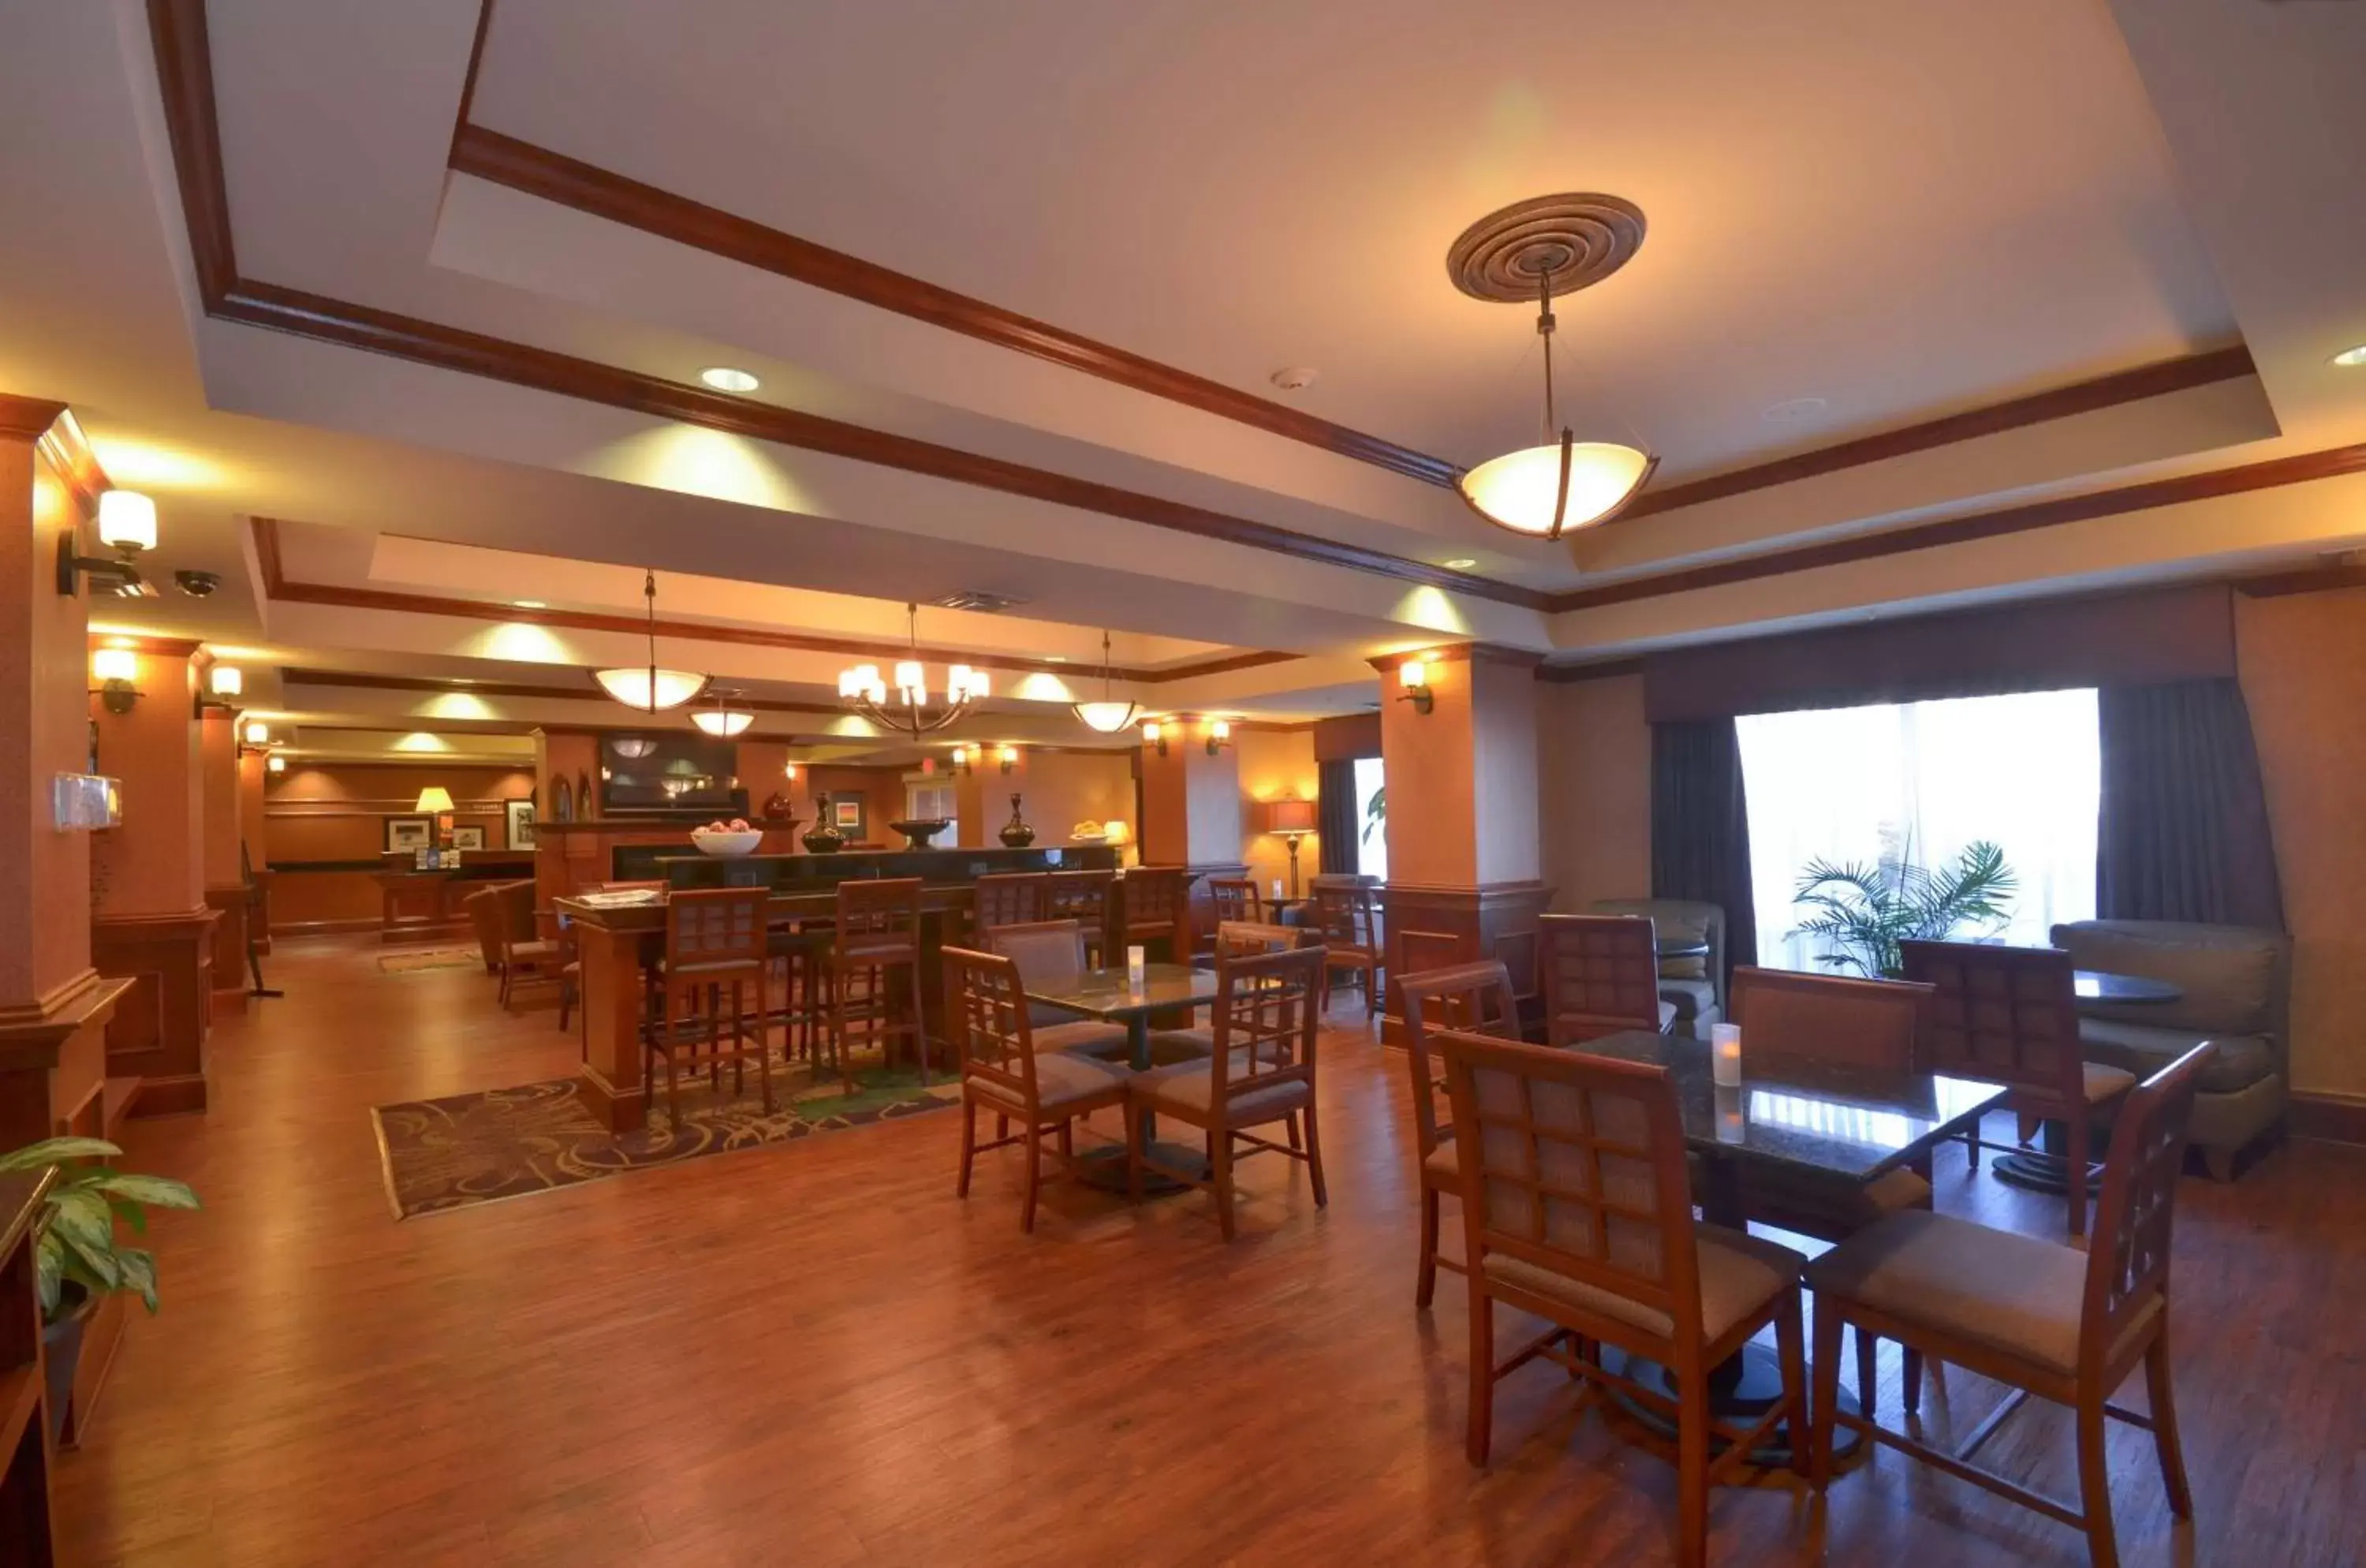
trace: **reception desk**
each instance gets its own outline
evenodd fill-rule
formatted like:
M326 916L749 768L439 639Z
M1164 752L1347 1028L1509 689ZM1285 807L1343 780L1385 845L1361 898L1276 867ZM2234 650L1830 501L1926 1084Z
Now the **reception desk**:
M832 855L790 854L712 858L659 844L618 851L615 880L661 880L675 889L759 886L770 889L769 918L775 925L829 918L835 913L838 884L845 880L918 876L921 881L921 984L924 1029L932 1039L941 1039L939 953L945 943L975 941L969 923L976 877L996 873L1115 869L1120 852L1107 847L852 852ZM647 970L661 953L666 916L663 902L601 909L564 897L554 905L569 920L578 944L586 1034L580 1084L584 1103L614 1132L636 1131L646 1120L641 1031ZM1113 900L1112 935L1122 941L1122 896Z
M389 854L376 875L381 897L380 941L390 943L445 937L465 932L469 921L463 905L467 897L490 884L527 879L534 874L534 863L528 855L512 852L467 852L459 867L421 871L409 854Z

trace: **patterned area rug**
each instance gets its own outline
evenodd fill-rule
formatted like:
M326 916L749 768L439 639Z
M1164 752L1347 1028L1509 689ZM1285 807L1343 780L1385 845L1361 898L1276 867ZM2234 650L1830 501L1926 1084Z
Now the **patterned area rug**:
M774 1077L775 1111L767 1117L751 1077L744 1095L733 1096L727 1067L720 1093L708 1089L704 1075L682 1077L680 1127L667 1115L661 1080L648 1124L637 1134L611 1134L580 1101L575 1079L558 1080L428 1100L377 1106L373 1111L387 1190L398 1219L552 1190L626 1172L858 1126L949 1106L959 1101L958 1083L940 1075L934 1087L923 1088L912 1069L858 1071L856 1092L847 1096L833 1075L817 1080L802 1066Z
M471 944L442 946L379 953L377 960L378 966L383 973L405 973L475 966L482 968L482 954L478 945Z

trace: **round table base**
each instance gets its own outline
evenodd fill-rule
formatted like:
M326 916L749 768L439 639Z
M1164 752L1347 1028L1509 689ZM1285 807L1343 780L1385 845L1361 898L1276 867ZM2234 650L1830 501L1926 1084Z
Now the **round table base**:
M2067 1160L2038 1150L2009 1154L1992 1161L1999 1179L2017 1187L2056 1195L2066 1195L2070 1186ZM2101 1192L2101 1172L2090 1174L2089 1191L2090 1196Z
M1754 1423L1781 1399L1782 1384L1779 1361L1774 1349L1753 1342L1711 1373L1711 1412L1721 1421L1746 1426ZM1634 1382L1670 1399L1677 1398L1676 1375L1664 1365L1605 1346L1601 1354L1606 1370L1623 1372ZM1808 1436L1788 1423L1775 1428L1749 1456L1750 1463L1765 1468L1786 1467L1792 1462L1795 1443L1805 1443ZM1651 1404L1614 1388L1607 1392L1619 1407L1652 1432L1673 1440L1676 1430L1673 1417ZM1833 1429L1834 1462L1844 1461L1857 1452L1865 1440L1860 1432L1835 1422ZM1843 1385L1839 1392L1839 1408L1852 1415L1862 1413L1857 1396ZM1722 1439L1712 1438L1712 1454L1722 1450Z
M1081 1154L1076 1161L1078 1178L1090 1186L1124 1194L1128 1190L1127 1154L1123 1147L1103 1146ZM1144 1152L1151 1158L1170 1168L1193 1171L1204 1181L1210 1171L1204 1149L1199 1145L1154 1141ZM1171 1178L1144 1165L1142 1190L1145 1197L1165 1197L1194 1190L1189 1183Z

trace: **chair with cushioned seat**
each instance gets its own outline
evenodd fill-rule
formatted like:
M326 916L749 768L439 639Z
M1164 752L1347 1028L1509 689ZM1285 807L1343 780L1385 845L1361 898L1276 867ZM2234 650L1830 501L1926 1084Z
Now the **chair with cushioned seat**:
M2146 1077L2204 1039L2216 1047L2198 1083L2191 1136L2214 1179L2232 1180L2238 1155L2277 1126L2287 1106L2293 942L2285 932L2260 928L2168 921L2101 919L2058 924L2051 931L2052 942L2069 952L2077 967L2153 978L2178 986L2183 994L2176 1002L2083 1008L2080 1020L2081 1052L2089 1058Z
M1361 882L1328 883L1317 879L1308 908L1324 950L1324 1004L1327 1010L1330 976L1334 970L1343 968L1356 972L1366 993L1368 1021L1379 1011L1381 995L1381 973L1385 966L1380 924L1372 887Z
M1039 986L1074 980L1086 971L1082 927L1075 919L1055 919L993 927L986 933L986 947L995 954L1013 960L1024 983ZM1075 1014L1044 1003L1029 1001L1027 1008L1033 1048L1038 1051L1081 1051L1110 1058L1124 1058L1127 1049L1127 1032L1123 1024L1077 1020Z
M1655 939L1651 919L1638 916L1544 915L1538 920L1538 958L1549 1043L1564 1048L1611 1033L1630 1030L1668 1032L1676 1010L1660 997Z
M1678 1562L1695 1568L1707 1562L1708 1486L1787 1420L1802 1430L1808 1414L1798 1253L1745 1234L1695 1223L1677 1093L1666 1068L1448 1030L1430 1037L1445 1058L1460 1176L1470 1297L1468 1458L1476 1466L1489 1461L1494 1381L1532 1359L1543 1359L1676 1416ZM1771 1323L1777 1334L1783 1393L1746 1432L1712 1425L1709 1372ZM1547 1320L1549 1331L1500 1363L1495 1357L1493 1309L1497 1301ZM1670 1368L1680 1393L1675 1400L1607 1370L1599 1354L1605 1343ZM1808 1455L1798 1450L1793 1464L1804 1472ZM1729 1439L1712 1459L1712 1436Z
M1463 1273L1461 1262L1442 1253L1439 1242L1442 1196L1460 1196L1460 1175L1450 1120L1438 1114L1444 1065L1427 1043L1432 1032L1447 1027L1503 1039L1520 1039L1518 1008L1504 964L1490 960L1408 972L1398 980L1405 1027L1404 1035L1415 1122L1416 1173L1421 1189L1420 1249L1416 1280L1416 1310L1426 1310L1432 1303L1437 1269ZM1409 946L1418 932L1406 932L1402 940Z
M495 940L500 960L499 1001L508 1010L521 985L529 984L560 985L565 960L556 935L541 936L534 908L535 884L528 879L501 884L492 890L495 913Z
M1223 959L1218 964L1219 995L1213 1009L1212 1055L1135 1075L1130 1085L1134 1107L1200 1128L1207 1135L1208 1172L1161 1166L1142 1142L1140 1116L1129 1116L1129 1162L1133 1193L1139 1198L1141 1174L1145 1168L1212 1192L1223 1239L1235 1235L1234 1175L1237 1143L1306 1162L1317 1207L1327 1203L1315 1105L1315 1049L1325 952L1317 945ZM1289 1144L1277 1144L1251 1131L1279 1122L1291 1124Z
M1040 895L1038 920L1074 919L1079 924L1087 948L1088 964L1097 966L1105 965L1117 873L1110 870L1080 870L1046 873Z
M2083 1061L2075 997L2073 959L2064 949L1911 941L1899 943L1905 977L1934 985L1928 1034L1930 1070L2002 1084L2011 1091L1999 1107L2025 1118L2063 1122L2069 1179L2065 1187L2069 1235L2085 1235L2090 1125L2135 1084L2135 1077L2122 1069ZM1974 1163L1982 1142L1977 1122L1965 1135Z
M973 884L972 924L981 937L999 926L1030 924L1051 918L1045 908L1047 874L1040 872L980 874Z
M931 1080L920 976L920 924L921 878L843 879L837 886L832 943L823 960L828 990L828 1032L844 1091L855 1089L851 1066L852 1024L864 1023L867 1038L880 1046L883 1066L892 1066L896 1039L906 1036L911 1041L923 1086ZM898 1019L897 991L903 992L902 1018Z
M1829 1485L1833 1426L1840 1424L2085 1532L2094 1568L2116 1564L2104 1418L2107 1415L2151 1431L2171 1511L2184 1520L2192 1510L2173 1409L2169 1329L2169 1280L2175 1196L2198 1086L2213 1047L2203 1043L2133 1090L2115 1119L2091 1246L2086 1250L1924 1211L1895 1214L1808 1265L1806 1280L1816 1295L1814 1482L1820 1490ZM1869 1329L2015 1390L1956 1450L1945 1452L1836 1408L1834 1379L1841 1335L1850 1325ZM1970 1463L1977 1450L2031 1393L2073 1409L2080 1488L2077 1511ZM2151 1412L2140 1416L2107 1403L2140 1362L2145 1368Z
M1019 965L1011 957L946 946L942 953L946 1026L958 1053L963 1095L963 1136L956 1195L966 1199L976 1153L1022 1143L1028 1151L1021 1229L1032 1233L1040 1188L1043 1134L1056 1131L1058 1155L1064 1161L1074 1162L1073 1124L1097 1109L1124 1107L1128 1077L1123 1068L1078 1053L1045 1049L1033 1038ZM991 1111L997 1118L997 1137L981 1145L976 1138L979 1110Z
M1653 920L1657 943L1670 947L1705 942L1709 949L1706 955L1662 957L1659 962L1659 996L1676 1009L1670 1032L1702 1039L1708 1039L1711 1026L1729 1017L1727 915L1721 905L1707 901L1672 898L1597 899L1589 905L1589 912L1605 915L1639 915Z

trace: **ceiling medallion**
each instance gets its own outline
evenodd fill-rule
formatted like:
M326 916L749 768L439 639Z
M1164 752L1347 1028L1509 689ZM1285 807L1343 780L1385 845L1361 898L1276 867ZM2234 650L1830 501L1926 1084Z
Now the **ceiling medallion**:
M1545 394L1542 441L1479 464L1458 479L1458 491L1482 519L1515 534L1549 540L1613 517L1639 493L1658 462L1639 446L1614 441L1582 441L1556 418L1551 351L1555 325L1551 299L1595 284L1622 267L1640 245L1646 226L1641 209L1613 196L1577 193L1534 198L1500 209L1469 227L1448 249L1448 269L1458 288L1474 298L1495 302L1538 302L1538 332L1544 340Z
M662 667L657 663L655 634L655 588L653 570L645 569L644 592L647 619L648 661L646 665L603 669L593 671L594 678L612 698L629 708L652 715L680 705L695 698L707 685L707 675Z
M895 663L895 705L890 706L888 687L876 664L866 663L843 670L839 676L839 694L852 712L878 728L916 738L953 724L988 694L988 682L984 672L963 663L950 666L945 683L946 701L941 707L930 707L927 681L917 641L917 604L907 604L907 637L913 657Z
M1130 728L1137 712L1136 703L1116 701L1111 694L1110 637L1104 629L1102 671L1104 691L1102 700L1075 703L1071 708L1080 722L1098 733L1113 734Z

